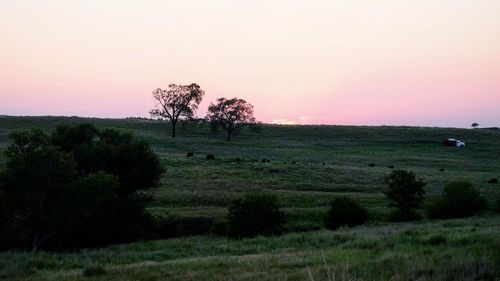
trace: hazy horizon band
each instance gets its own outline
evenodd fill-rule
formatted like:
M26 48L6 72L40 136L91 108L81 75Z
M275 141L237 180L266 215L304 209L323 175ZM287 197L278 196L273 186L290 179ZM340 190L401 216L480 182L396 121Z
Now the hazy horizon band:
M220 97L240 97L253 104L257 119L266 123L294 124L405 125L452 127L468 127L475 121L483 127L500 126L500 18L500 1L430 0L337 1L315 0L238 1L222 0L207 1L195 0L177 1L133 0L113 1L1 0L0 6L0 115L52 115L110 117L146 117L153 104L151 92L158 87L165 88L171 83L198 83L207 92L197 115L204 116L209 103Z

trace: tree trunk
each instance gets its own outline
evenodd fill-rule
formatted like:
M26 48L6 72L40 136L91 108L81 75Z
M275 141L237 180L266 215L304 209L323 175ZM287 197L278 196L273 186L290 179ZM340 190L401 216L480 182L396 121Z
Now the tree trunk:
M171 124L172 122L172 137L175 138L176 136L176 121L172 121Z
M227 132L227 141L230 142L231 141L231 137L232 133L229 129Z
M32 241L32 252L36 252L38 250L39 246L39 233L37 232L34 237Z
M33 236L32 245L32 252L37 252L44 239L43 239L42 235L38 232L37 231L34 237Z
M51 234L43 234L39 231L35 233L35 234L32 241L32 252L35 252L39 250L41 245L47 240L55 235Z

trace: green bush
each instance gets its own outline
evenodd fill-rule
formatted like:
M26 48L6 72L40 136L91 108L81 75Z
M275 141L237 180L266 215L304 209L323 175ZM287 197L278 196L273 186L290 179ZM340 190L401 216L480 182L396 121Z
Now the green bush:
M284 213L280 210L277 197L273 195L261 193L256 194L248 194L242 199L234 200L228 210L229 211L227 219L228 223L228 235L233 238L253 237L259 235L270 235L282 233L285 220Z
M188 217L182 218L177 220L177 231L179 236L203 235L209 235L212 231L214 226L215 218L210 217L197 216L199 217Z
M85 267L82 272L82 276L85 277L93 277L102 275L106 274L106 272L104 268L100 266L96 265L92 265L92 266Z
M397 211L392 213L391 219L406 221L418 218L418 216L414 211L414 209L419 208L423 201L425 192L423 188L425 184L424 180L416 179L415 173L402 170L395 170L390 175L385 178L385 182L388 186L384 193L390 202L388 207L395 207Z
M458 182L453 182L446 185L442 194L428 209L428 214L430 218L453 218L468 217L473 215L486 208L486 200L482 197L481 197L479 192L470 182L462 181L456 181Z
M154 220L154 230L151 238L160 239L175 237L179 237L201 235L210 235L214 234L219 235L226 235L226 222L219 219L219 221L212 217L199 216L191 217L165 216L167 217L156 217Z
M497 199L493 199L493 203L491 205L491 210L495 212L500 213L500 198L495 198Z
M366 222L368 215L367 210L363 207L356 201L351 198L347 197L338 197L330 204L330 208L325 218L325 226L330 229L334 230L342 226L348 226L350 227L363 224Z
M447 242L447 238L445 236L441 235L437 234L439 235L434 235L428 238L428 240L426 242L427 244L434 245L446 244Z

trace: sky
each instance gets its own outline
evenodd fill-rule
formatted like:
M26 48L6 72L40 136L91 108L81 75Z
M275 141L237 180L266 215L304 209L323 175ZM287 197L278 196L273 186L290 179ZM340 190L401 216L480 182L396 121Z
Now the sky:
M153 105L151 93L155 88L165 88L172 83L183 84L198 83L206 93L197 115L204 116L209 103L220 97L240 97L254 105L256 118L264 123L298 124L381 125L400 125L469 127L474 121L484 126L500 126L500 0L288 0L115 0L32 0L0 0L0 115L56 115L102 117L147 116Z

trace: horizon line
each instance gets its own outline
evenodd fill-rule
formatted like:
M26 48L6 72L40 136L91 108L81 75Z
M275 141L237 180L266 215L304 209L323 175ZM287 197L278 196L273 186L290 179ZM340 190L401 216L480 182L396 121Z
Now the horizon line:
M303 126L326 126L349 127L397 127L420 128L429 128L452 129L475 129L471 127L438 126L436 125L418 125L396 124L378 124L374 125L364 124L333 124L319 123L301 124L297 123L293 124L282 124L262 122L256 122L259 124L270 126L280 126L284 127ZM124 120L129 119L145 120L147 121L170 122L166 120L162 120L146 117L137 116L117 117L88 116L68 115L16 115L0 114L0 118L69 118L92 119ZM485 127L481 127L476 129L496 129L500 128L496 126L489 126ZM199 117L198 118L194 118L191 120L199 120L204 118Z

